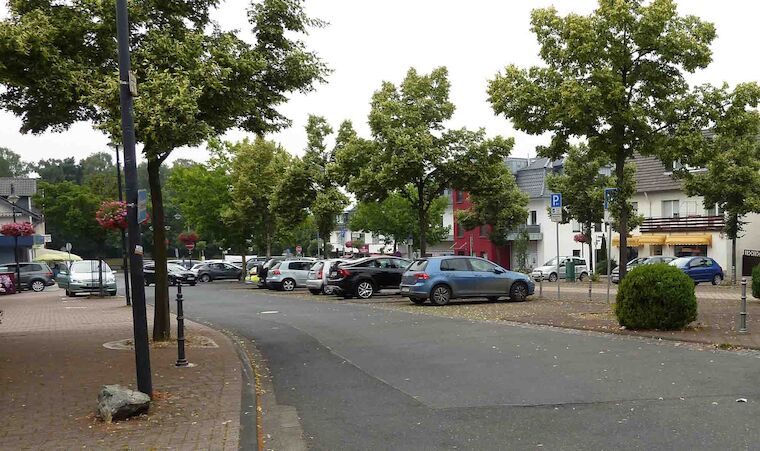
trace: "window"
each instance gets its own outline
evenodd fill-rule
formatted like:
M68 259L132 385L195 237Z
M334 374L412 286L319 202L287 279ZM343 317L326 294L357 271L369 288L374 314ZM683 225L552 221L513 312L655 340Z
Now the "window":
M631 202L632 208L635 213L638 213L638 202Z
M601 223L595 223L593 227L595 232L601 232L603 229L603 223L599 222Z
M469 271L470 269L466 260L468 259L462 258L446 259L442 261L440 267L441 271Z
M463 203L464 199L464 192L460 191L456 191L456 202L459 203Z
M487 261L481 259L477 259L471 258L473 259L469 259L470 266L471 266L473 271L484 272L493 272L496 267L495 265Z
M378 259L377 262L377 267L385 269L392 268L393 266L390 260L388 259Z
M412 262L408 260L404 259L390 259L391 267L401 269L405 269L409 267Z
M463 238L464 236L464 229L461 224L457 222L456 225L457 233L457 237L459 238Z
M488 235L488 226L486 225L481 225L479 229L479 236L482 237L487 237Z
M530 225L536 225L537 223L537 211L533 210L531 211L530 212Z
M662 202L662 217L667 218L678 218L680 215L680 202L677 200L666 200Z
M575 249L577 250L573 250L573 256L576 257L580 257L580 252L582 251Z
M663 254L663 246L661 245L650 245L650 254L653 256L662 256Z
M581 226L579 222L575 220L572 220L571 223L573 232L581 232Z
M705 208L705 215L708 216L723 216L725 212L723 207L718 205L717 203L709 208Z
M675 256L679 257L698 256L707 256L707 245L677 245L673 247Z
M575 265L585 266L586 264L586 263L585 259L575 258L574 261Z
M409 271L423 271L426 269L428 262L427 260L415 260L408 268Z

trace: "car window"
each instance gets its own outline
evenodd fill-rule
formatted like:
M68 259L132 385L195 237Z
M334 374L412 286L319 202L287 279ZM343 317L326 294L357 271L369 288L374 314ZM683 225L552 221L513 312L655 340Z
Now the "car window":
M384 259L380 259L376 260L377 264L377 267L384 269L386 269L394 267L394 266L391 260L383 258Z
M426 269L428 262L427 260L415 260L408 268L409 271L423 271Z
M446 259L441 262L441 271L470 271L470 268L467 262L467 259L461 258L453 258L451 259Z
M491 272L495 269L495 265L485 260L470 258L469 261L473 271L487 272Z
M586 261L583 259L575 258L574 261L575 264L578 265L586 265Z
M356 263L354 266L359 267L375 268L378 267L378 260L374 259L370 259L372 260L368 260L361 262Z
M321 270L324 266L324 262L316 262L311 266L310 271L314 271L317 272Z
M21 265L21 272L40 272L43 270L42 269L41 265L37 264L29 264L25 265Z
M409 260L403 259L391 259L392 263L393 263L394 267L402 269L407 269L412 262Z

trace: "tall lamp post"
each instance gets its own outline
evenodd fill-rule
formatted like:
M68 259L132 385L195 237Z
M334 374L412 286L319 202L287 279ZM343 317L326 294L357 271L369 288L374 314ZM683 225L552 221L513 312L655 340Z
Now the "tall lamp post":
M127 253L126 234L126 230L122 228L121 230L122 260L122 268L124 275L125 287L126 305L131 307L130 283L128 262ZM123 202L121 168L119 152L119 145L113 142L109 142L108 146L114 149L116 154L116 164L117 180L118 198L120 202Z
M16 292L20 292L21 287L20 278L20 271L18 255L18 236L14 234L14 258L16 271L15 284L15 288ZM14 225L16 222L16 205L20 198L19 196L15 194L15 187L13 183L11 183L10 188L10 195L8 196L8 200L12 205L12 215Z

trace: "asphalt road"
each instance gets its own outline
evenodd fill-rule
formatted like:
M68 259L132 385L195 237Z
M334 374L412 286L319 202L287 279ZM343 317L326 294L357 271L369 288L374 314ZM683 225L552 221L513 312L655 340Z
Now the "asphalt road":
M475 322L399 312L355 304L308 301L305 296L242 288L234 283L215 282L185 289L185 311L188 318L211 323L254 341L268 362L278 403L296 407L309 447L316 450L545 449L748 449L760 447L760 354L696 349L685 345L626 337L534 327Z

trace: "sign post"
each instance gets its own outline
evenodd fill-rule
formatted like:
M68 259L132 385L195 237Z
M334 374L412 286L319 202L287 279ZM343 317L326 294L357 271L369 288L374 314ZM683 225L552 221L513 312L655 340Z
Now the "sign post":
M556 254L557 276L557 300L560 300L560 258L559 229L559 225L562 220L562 193L552 193L550 196L551 216L551 220L556 223Z
M607 303L610 304L611 274L611 259L612 251L611 253L612 241L612 226L611 213L609 208L617 193L618 188L605 188L604 195L604 219L607 229L608 235L607 252L608 250L607 261Z

